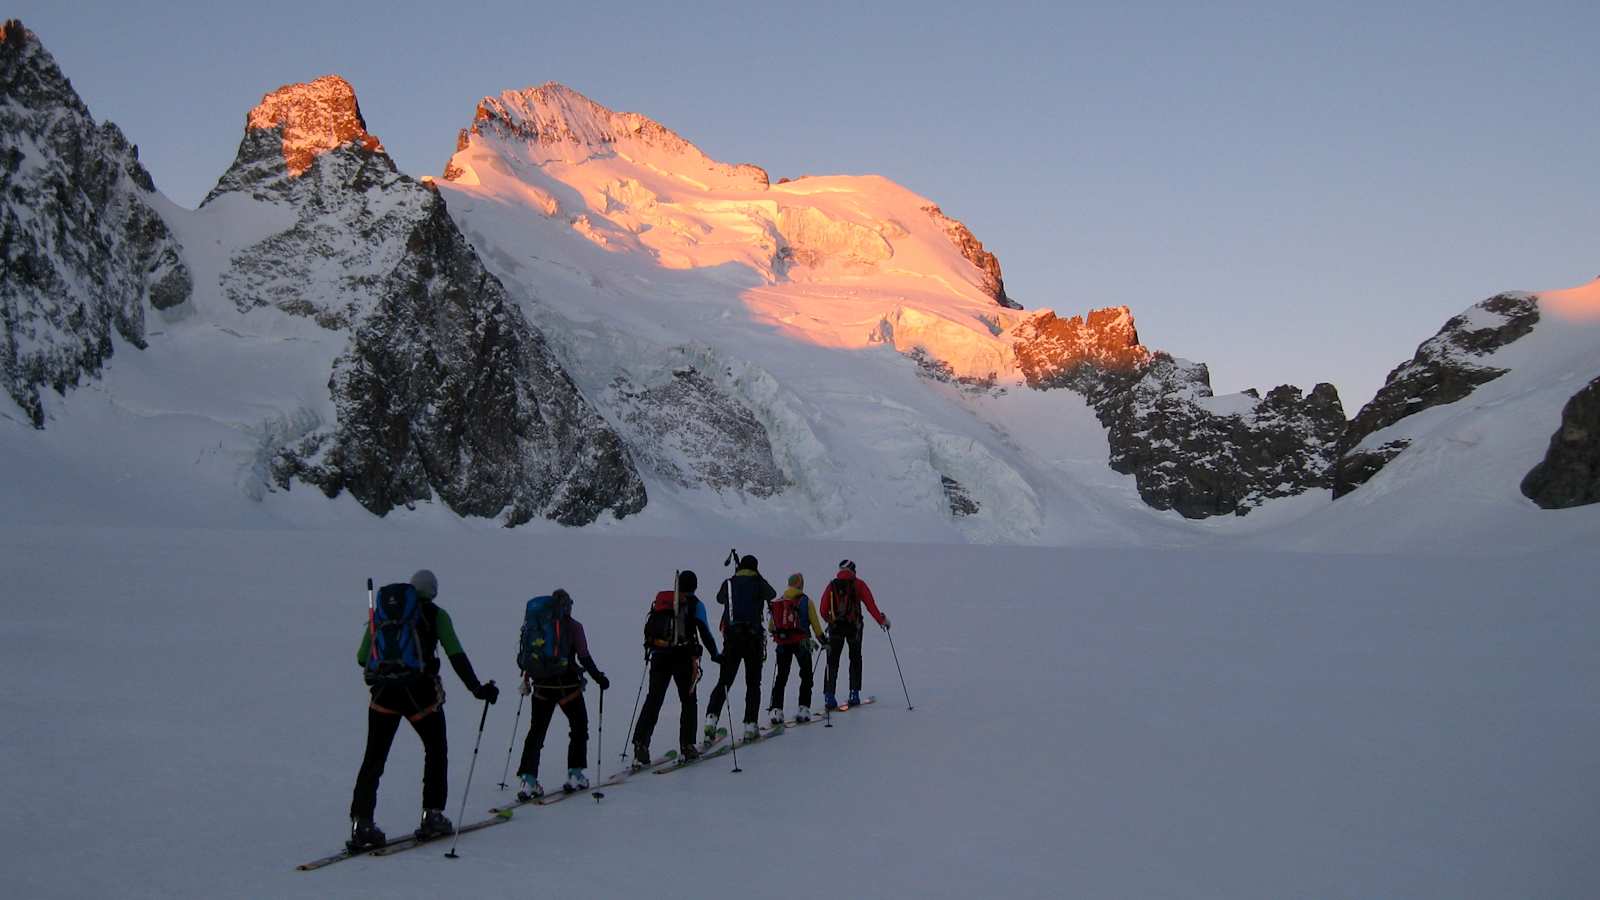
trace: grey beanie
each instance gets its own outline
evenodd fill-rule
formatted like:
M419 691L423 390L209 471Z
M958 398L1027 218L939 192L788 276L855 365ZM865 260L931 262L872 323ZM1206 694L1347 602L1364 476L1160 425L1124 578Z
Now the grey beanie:
M438 588L437 578L431 570L421 569L411 576L410 583L423 599L431 600L437 598Z

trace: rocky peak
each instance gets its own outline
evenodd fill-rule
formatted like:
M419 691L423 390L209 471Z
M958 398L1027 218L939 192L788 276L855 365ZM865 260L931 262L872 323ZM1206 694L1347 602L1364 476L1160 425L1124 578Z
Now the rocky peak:
M977 239L965 224L944 214L936 204L922 208L930 217L944 228L950 240L960 251L962 256L984 273L984 290L1000 305L1008 308L1021 309L1021 305L1006 295L999 261L994 254L984 249L982 242Z
M380 141L367 131L353 87L339 75L325 75L310 82L285 85L265 95L262 100L247 116L247 130L279 130L281 149L289 174L297 178L307 169L318 155L351 142L357 142L368 151L382 150Z
M1340 497L1364 483L1408 446L1404 439L1375 446L1361 446L1368 437L1413 414L1432 407L1455 402L1469 395L1476 387L1503 375L1507 370L1487 365L1482 361L1498 349L1530 333L1540 317L1538 302L1532 294L1509 292L1493 296L1447 321L1437 334L1419 346L1413 358L1390 372L1383 387L1349 424L1340 442L1340 457L1333 496Z
M1131 311L1126 305L1094 310L1081 317L1060 318L1051 310L1039 310L1012 329L1013 346L1019 368L1031 388L1070 387L1074 371L1086 366L1109 372L1132 372L1143 368L1151 358L1150 351L1140 343Z
M35 427L43 427L47 418L40 391L47 386L62 394L88 376L97 376L114 351L113 334L137 348L144 348L146 304L161 311L186 303L193 285L174 236L148 201L155 188L133 147L113 123L97 124L39 39L15 19L0 26L0 246L0 383Z

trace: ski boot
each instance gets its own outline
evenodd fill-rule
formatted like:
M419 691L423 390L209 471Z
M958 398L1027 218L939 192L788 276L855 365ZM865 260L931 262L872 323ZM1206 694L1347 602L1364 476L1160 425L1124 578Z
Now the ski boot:
M716 740L716 736L719 718L707 715L703 731L704 737L704 743L708 746Z
M348 851L352 853L361 853L384 847L387 843L385 834L374 823L371 818L356 818L351 820L351 834L346 843Z
M564 791L569 793L589 789L590 783L583 769L573 768L569 768L567 779L563 787Z
M774 727L781 727L784 722L783 711L779 708L775 707L769 710L769 723Z
M420 823L414 834L418 841L424 841L448 835L454 831L454 826L444 815L442 810L428 809L423 811Z
M691 744L680 747L680 757L683 762L689 762L697 759L702 756L702 751Z
M519 776L522 785L517 794L517 799L523 803L542 798L546 793L533 774L524 774Z
M636 771L649 767L651 760L649 746L641 741L633 745L634 760L631 767Z
M824 695L825 709L835 709L839 708L838 705L836 695L830 693Z
M849 691L848 704L851 706L857 706L861 703L859 691L855 690Z
M747 743L756 740L759 736L759 728L756 722L745 722L743 728L743 740Z
M808 706L800 706L797 712L796 719L796 723L808 723L811 719L811 712Z

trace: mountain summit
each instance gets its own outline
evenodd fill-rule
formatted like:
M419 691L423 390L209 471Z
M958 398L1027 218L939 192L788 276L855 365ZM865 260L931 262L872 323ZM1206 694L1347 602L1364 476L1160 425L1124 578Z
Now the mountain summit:
M352 86L339 75L327 75L306 83L286 85L268 94L248 115L247 128L254 130L277 130L280 136L282 153L289 172L293 177L302 174L316 156L350 142L358 142L369 151L382 150L381 144L376 137L368 133Z

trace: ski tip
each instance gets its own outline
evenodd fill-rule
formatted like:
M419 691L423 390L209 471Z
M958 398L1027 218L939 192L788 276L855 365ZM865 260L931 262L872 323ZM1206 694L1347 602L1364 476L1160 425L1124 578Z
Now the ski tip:
M509 808L494 810L493 812L495 816L501 819L511 819L514 815L514 810Z

